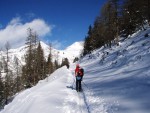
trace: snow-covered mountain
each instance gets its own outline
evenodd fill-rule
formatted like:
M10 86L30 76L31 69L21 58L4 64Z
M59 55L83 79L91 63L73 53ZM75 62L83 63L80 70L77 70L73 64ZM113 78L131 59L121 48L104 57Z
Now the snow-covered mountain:
M83 42L76 42L74 43L66 48L67 49L62 50L58 50L54 48L52 48L52 50L53 60L58 59L55 57L58 57L59 63L61 63L63 58L68 58L69 62L72 63L73 63L73 61L75 57L79 57L83 49ZM46 59L48 55L50 50L49 51L49 46L43 42L41 42L41 45L44 51L44 52Z
M0 113L55 113L53 112L60 113L150 113L150 28L144 31L140 31L134 34L126 39L120 39L120 46L114 46L111 48L105 48L103 47L96 50L82 58L79 63L81 67L83 67L85 72L82 83L83 92L76 92L75 87L75 79L74 74L75 64L71 65L69 71L65 66L57 70L50 76L44 80L39 81L37 85L18 94L10 104L6 106ZM148 37L145 37L145 34L148 34Z
M83 42L75 42L64 50L58 50L54 48L52 48L53 61L54 60L58 58L58 61L61 65L62 59L67 58L68 58L69 62L72 63L73 63L73 61L75 57L79 57L81 52L83 48ZM23 47L20 47L16 49L10 49L9 52L9 68L14 71L16 67L16 59L20 60L19 61L19 66L21 66L25 64L25 55L27 50L26 46L21 46ZM45 56L46 60L48 56L50 51L50 47L46 44L43 42L41 42L41 45L44 51ZM3 62L3 59L6 58L6 52L2 51L0 51L0 62Z

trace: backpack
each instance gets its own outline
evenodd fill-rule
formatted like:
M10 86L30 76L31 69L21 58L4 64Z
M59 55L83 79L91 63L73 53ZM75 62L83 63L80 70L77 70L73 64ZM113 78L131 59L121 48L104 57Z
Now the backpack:
M84 69L82 68L80 68L80 76L84 76Z

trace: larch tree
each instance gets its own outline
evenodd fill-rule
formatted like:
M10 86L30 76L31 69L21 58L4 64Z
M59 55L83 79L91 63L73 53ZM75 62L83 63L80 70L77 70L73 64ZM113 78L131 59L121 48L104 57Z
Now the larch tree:
M37 48L36 62L36 74L35 72L36 76L35 77L36 83L40 80L44 79L45 77L46 79L46 65L45 67L46 63L44 55L44 52L41 46L41 45L40 41Z
M35 67L36 69L36 57L35 59L37 52L37 48L36 50L37 44L37 36L35 32L33 32L33 30L29 28L28 30L28 34L26 42L27 51L25 56L25 60L26 64L23 66L22 70L23 74L22 72L23 76L22 74L25 83L24 83L26 87L32 87L30 86L35 85L36 81L35 82L36 71Z
M53 44L49 43L49 52L50 50L48 57L46 65L47 74L51 74L54 70L54 65L52 61L52 57L53 59L52 54L52 45Z

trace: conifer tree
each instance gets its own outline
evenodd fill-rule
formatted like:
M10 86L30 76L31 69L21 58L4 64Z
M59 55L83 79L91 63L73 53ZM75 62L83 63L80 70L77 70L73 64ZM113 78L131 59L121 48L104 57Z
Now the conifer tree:
M47 74L51 74L53 72L54 68L52 60L52 58L51 54L49 54L47 62Z
M50 42L49 47L49 49L50 51L46 65L46 69L47 71L46 70L47 74L51 74L54 70L54 65L52 61L52 44Z
M11 91L11 78L12 74L11 76L10 71L8 67L9 67L8 62L9 64L9 52L10 46L9 42L6 42L5 46L6 52L6 61L4 57L4 59L6 68L5 67L6 76L5 74L4 87L4 92L5 104L8 104L8 98L11 94L10 95Z
M143 8L145 9L142 4L140 0L136 1L132 0L126 0L125 2L124 0L123 7L123 13L122 11L123 15L123 19L122 17L123 21L123 30L124 32L122 33L126 34L126 36L130 35L135 32L137 28L138 28L138 29L142 27L144 29L145 29L143 23L144 25L144 18L145 18L144 14L142 10L143 10Z
M54 63L54 70L56 70L60 67L57 60L55 60Z
M147 17L149 24L150 27L150 9L149 11L150 7L150 1L148 0L147 0L146 4L147 2L147 7L145 12L149 12L147 13Z
M83 53L81 54L85 55L89 53L93 50L92 45L92 26L90 25L89 27L88 34L85 38L84 45Z
M19 60L16 56L15 58L16 70L16 74L17 76L14 81L15 81L14 85L16 85L13 87L17 88L15 90L16 93L20 91L23 87L21 83L21 79L20 75L21 77L20 73L21 74L19 66Z
M30 87L36 83L35 76L36 78L36 68L35 70L36 66L36 58L35 58L37 53L36 48L37 44L36 46L37 42L37 37L36 33L34 33L32 29L29 28L28 30L28 34L26 42L27 48L28 49L26 54L25 59L26 65L24 65L22 71L23 71L23 75L22 75L25 82L25 86L28 87Z
M112 15L110 16L114 17L112 19L112 25L114 29L113 31L115 32L114 39L116 38L116 44L119 45L119 15L121 14L120 10L121 10L119 5L119 1L121 0L110 0L110 1L112 5Z
M2 109L4 105L4 86L1 75L1 69L0 72L0 109Z
M36 69L35 73L36 71L35 76L36 74L35 79L36 83L40 80L45 78L46 76L45 63L46 62L44 57L44 53L40 43L40 41L37 48L36 62L36 68L34 69Z
M73 60L73 64L74 63L80 59L78 57L74 57L76 58Z
M85 38L84 46L82 55L84 56L85 55L98 48L102 46L107 47L111 47L113 43L119 45L119 37L120 35L125 38L137 31L138 29L144 30L146 29L145 26L147 19L150 25L150 0L107 0L107 1L103 6L101 9L100 15L97 17L93 25L94 26L90 26L88 32L87 36Z
M62 62L61 67L64 66L66 66L69 70L70 65L69 67L69 61L66 57L65 59L62 59Z
M105 40L104 32L104 28L103 21L102 23L101 17L97 17L94 24L93 29L93 37L94 43L92 45L94 49L96 49L104 45L104 38Z
M115 31L114 33L113 24L113 20L112 22L113 19L112 14L113 14L112 10L113 8L111 3L110 2L106 2L108 3L105 3L101 11L102 19L104 24L104 28L105 42L109 48L110 46L111 48L111 41L114 37Z

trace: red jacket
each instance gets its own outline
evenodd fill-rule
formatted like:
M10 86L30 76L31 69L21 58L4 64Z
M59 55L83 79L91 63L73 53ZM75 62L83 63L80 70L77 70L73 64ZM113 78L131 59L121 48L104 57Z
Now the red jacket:
M75 76L80 75L78 76L82 76L82 72L80 71L80 67L78 65L75 70Z

